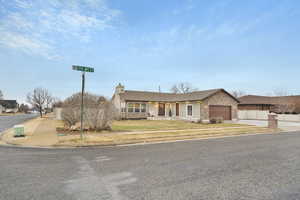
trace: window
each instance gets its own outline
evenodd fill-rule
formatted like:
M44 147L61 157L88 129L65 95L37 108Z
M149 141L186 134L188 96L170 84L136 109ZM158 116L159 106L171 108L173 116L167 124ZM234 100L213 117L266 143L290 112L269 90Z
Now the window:
M134 104L130 103L128 105L128 112L134 112Z
M193 114L192 108L193 110L193 106L192 105L188 105L187 108L187 114L188 116L192 116L193 115L192 112Z
M146 111L146 105L144 102L143 104L137 103L128 103L128 112L132 112L131 113L133 112L138 113L142 112L145 113Z
M140 104L139 103L135 103L134 106L135 113L136 112L140 112Z
M142 113L146 112L146 104L141 104L141 112L144 112Z

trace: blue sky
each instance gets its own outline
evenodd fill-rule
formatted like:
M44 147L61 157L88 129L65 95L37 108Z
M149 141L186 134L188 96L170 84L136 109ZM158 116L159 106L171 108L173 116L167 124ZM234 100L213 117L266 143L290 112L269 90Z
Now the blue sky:
M111 97L115 85L121 81L128 89L157 91L160 84L161 89L167 92L175 82L189 82L198 89L224 88L228 90L241 90L252 94L269 94L276 90L285 90L292 94L300 94L300 36L300 2L296 0L168 0L161 1L147 0L11 0L0 0L0 50L1 70L0 87L6 98L17 99L24 102L26 94L36 87L44 87L49 89L53 95L62 99L80 90L80 73L71 70L71 65L75 64L95 67L95 73L87 74L87 91Z

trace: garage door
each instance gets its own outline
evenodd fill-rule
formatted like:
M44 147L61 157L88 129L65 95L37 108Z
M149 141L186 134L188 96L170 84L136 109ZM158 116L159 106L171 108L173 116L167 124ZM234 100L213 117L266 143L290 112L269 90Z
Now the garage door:
M229 120L233 119L231 117L231 106L226 106L214 105L210 105L209 108L209 115L210 119L214 118L218 118L222 117L224 121L225 120Z

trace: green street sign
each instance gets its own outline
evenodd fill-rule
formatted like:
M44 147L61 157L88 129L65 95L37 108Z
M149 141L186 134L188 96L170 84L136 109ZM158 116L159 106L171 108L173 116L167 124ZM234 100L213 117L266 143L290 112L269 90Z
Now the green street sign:
M93 68L82 66L73 65L72 67L74 71L75 70L85 72L94 72L94 68Z

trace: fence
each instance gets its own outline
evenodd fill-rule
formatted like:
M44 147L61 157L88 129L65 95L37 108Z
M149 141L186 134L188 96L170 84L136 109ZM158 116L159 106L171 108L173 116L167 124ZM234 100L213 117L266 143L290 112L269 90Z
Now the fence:
M268 119L269 111L265 111L251 110L241 110L239 111L238 112L238 116L240 120L266 120ZM278 120L281 121L289 121L300 122L300 114L278 114Z
M264 111L248 110L240 110L242 111L238 111L238 118L244 120L242 119L247 120L266 120L268 119L269 111Z
M300 115L298 114L279 114L278 116L278 120L281 121L289 121L300 122Z

